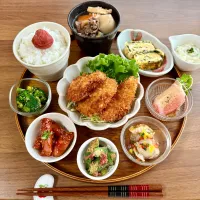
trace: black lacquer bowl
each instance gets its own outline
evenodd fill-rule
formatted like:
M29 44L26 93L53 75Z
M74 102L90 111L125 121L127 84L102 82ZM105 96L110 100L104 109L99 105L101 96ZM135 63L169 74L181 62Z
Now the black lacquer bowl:
M113 6L105 2L99 1L89 1L80 4L73 8L70 12L68 16L68 23L72 31L79 46L84 52L86 54L92 56L94 56L100 53L109 53L109 51L111 47L113 39L114 39L119 27L120 21L120 15L117 9ZM112 9L112 15L114 19L116 24L116 28L111 32L99 38L92 38L81 36L80 36L76 30L75 25L75 21L77 17L87 12L87 8L90 6L95 7L99 6L103 8L110 9Z

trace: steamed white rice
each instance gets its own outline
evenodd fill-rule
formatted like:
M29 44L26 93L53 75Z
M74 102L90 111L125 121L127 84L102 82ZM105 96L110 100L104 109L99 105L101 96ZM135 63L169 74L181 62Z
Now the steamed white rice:
M67 44L63 35L57 30L51 30L45 27L44 26L43 30L47 31L53 38L54 41L51 47L46 49L40 49L35 47L32 42L32 39L35 34L35 32L31 33L22 39L20 44L19 47L18 52L20 57L25 63L34 65L38 65L49 64L58 59L64 52L66 50Z

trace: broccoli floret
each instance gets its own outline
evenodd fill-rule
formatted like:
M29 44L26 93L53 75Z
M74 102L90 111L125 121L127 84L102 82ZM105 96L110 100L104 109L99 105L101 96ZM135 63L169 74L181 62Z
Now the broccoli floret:
M31 109L29 107L23 106L21 110L24 112L31 112Z
M39 100L33 96L31 95L30 94L29 98L24 105L24 107L26 107L30 109L31 110L27 112L34 112L41 108L41 105L40 100Z
M43 106L46 102L47 101L47 97L44 91L38 88L37 87L33 94L34 96L39 98L42 105L43 103Z
M18 109L24 112L34 112L38 110L46 103L47 99L46 94L40 89L35 87L29 86L28 85L26 89L18 88L17 89L17 95L16 99Z
M17 93L20 93L24 91L26 89L18 88L17 89Z
M19 101L17 99L16 103L17 101L17 107L21 109L22 107L23 109L23 104Z

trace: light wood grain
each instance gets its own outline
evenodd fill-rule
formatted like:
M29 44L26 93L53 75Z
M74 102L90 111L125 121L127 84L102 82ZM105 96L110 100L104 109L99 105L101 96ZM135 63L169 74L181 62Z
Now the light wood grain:
M30 24L40 21L54 21L63 25L69 30L67 23L67 15L70 9L77 4L84 1L74 0L45 0L41 1L37 0L0 0L0 65L1 73L0 96L0 118L1 133L0 154L0 199L19 199L15 194L17 188L33 187L36 180L40 176L46 173L54 174L56 186L73 186L90 185L90 184L78 182L58 175L41 163L34 160L27 152L24 144L18 132L15 122L13 113L9 107L8 100L8 93L11 86L21 75L24 69L16 60L12 53L12 43L15 36L21 29ZM194 98L194 105L192 111L189 115L185 130L178 144L168 158L162 163L143 175L127 181L117 184L129 184L160 183L164 185L165 197L162 199L200 199L200 159L199 155L200 149L199 137L200 123L200 70L192 73L194 80L193 92ZM165 1L155 0L145 0L135 1L129 0L125 1L117 0L109 0L110 3L117 7L121 14L121 22L120 29L131 28L138 28L143 29L157 36L163 42L169 46L168 37L171 35L187 33L192 33L200 35L200 0L169 0ZM29 199L25 197L20 197L20 199ZM78 198L67 198L69 199L84 199ZM59 197L58 200L66 198Z

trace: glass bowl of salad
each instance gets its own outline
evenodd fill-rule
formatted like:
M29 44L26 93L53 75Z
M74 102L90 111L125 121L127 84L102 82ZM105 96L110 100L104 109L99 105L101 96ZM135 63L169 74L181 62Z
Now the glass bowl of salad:
M119 162L119 154L117 148L114 144L114 143L107 139L102 137L95 137L97 138L92 138L84 142L81 146L78 151L77 158L77 164L79 169L82 173L85 176L90 179L95 180L102 180L107 178L111 176L116 170L118 166Z
M12 110L16 113L20 115L29 117L42 114L49 106L51 101L52 96L51 89L48 83L42 80L34 78L26 78L20 80L13 85L10 90L9 97L9 103Z
M165 125L159 121L151 117L145 116L140 116L132 119L127 122L122 129L121 133L120 138L121 145L124 152L129 159L135 163L144 166L148 166L155 165L163 161L169 155L171 148L171 137L169 132Z

